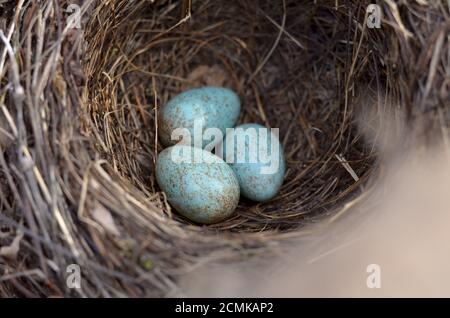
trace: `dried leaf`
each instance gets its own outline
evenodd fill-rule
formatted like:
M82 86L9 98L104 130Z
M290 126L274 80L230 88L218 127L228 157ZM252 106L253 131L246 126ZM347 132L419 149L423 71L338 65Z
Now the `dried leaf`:
M210 67L208 72L205 77L205 81L206 85L213 86L224 86L227 76L224 70L220 67L216 65L215 65L211 67Z
M211 66L203 65L199 65L191 71L189 75L187 76L187 80L195 87L203 86L207 85L208 86L225 86L227 78L227 74L220 66L216 65ZM192 88L190 84L183 89Z
M195 82L201 79L208 73L209 69L210 68L206 65L200 65L192 70L188 76L187 79L192 82Z

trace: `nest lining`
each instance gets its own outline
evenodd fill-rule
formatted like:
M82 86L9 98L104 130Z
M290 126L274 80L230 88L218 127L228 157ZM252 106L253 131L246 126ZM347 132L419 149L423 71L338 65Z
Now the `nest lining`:
M196 4L192 21L163 34L161 30L170 30L180 18L179 8L172 5L172 10L157 12L145 8L121 21L120 17L111 19L106 7L103 12L109 20L117 21L113 27L102 21L92 27L94 38L87 37L90 51L97 56L87 56L89 73L92 77L89 83L91 107L88 127L97 132L99 140L97 148L122 176L147 194L159 192L153 173L155 159L161 148L159 143L155 144L157 134L155 118L160 107L171 97L183 90L204 85L217 85L233 88L242 99L242 114L239 122L255 122L271 127L279 128L287 159L288 167L284 185L279 195L267 204L256 204L242 199L234 217L211 227L218 230L227 230L240 233L267 230L283 231L297 229L307 217L320 214L344 199L357 186L338 158L349 162L356 175L364 180L371 165L371 155L353 126L352 109L343 112L343 100L339 95L339 87L343 85L346 55L345 46L335 41L334 46L325 37L333 31L344 35L345 25L339 30L332 21L329 25L322 24L324 38L315 40L321 45L312 45L307 38L316 26L306 17L298 19L298 8L291 4L242 2L228 6L207 2ZM114 31L105 34L106 38L99 40L95 38L101 26ZM168 213L162 195L158 201L162 213ZM147 23L153 13L159 15L153 26ZM328 13L318 10L317 18L325 18ZM188 222L174 213L174 219L184 223ZM287 37L277 21L283 21Z

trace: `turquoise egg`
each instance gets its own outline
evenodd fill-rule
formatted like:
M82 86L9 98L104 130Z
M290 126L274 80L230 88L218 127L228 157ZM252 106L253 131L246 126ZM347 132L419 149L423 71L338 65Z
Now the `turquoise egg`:
M190 134L191 138L190 142L184 142L183 144L205 148L208 144L213 145L220 143L226 132L226 128L234 127L239 116L240 110L240 99L232 90L225 88L208 86L189 90L175 96L162 108L160 115L160 140L165 147L177 144L179 140L172 140L172 134L176 128L185 128ZM217 128L221 131L222 135L220 139L210 138L206 140L202 140L202 132L208 128ZM200 136L199 142L194 145L194 123L201 124L197 125Z
M232 169L219 157L207 151L189 146L183 145L177 145L164 149L158 156L156 164L156 179L160 187L165 193L170 204L182 215L197 223L210 224L221 221L231 216L238 204L240 193L238 181Z
M238 179L242 196L257 202L264 202L269 200L276 196L283 182L285 171L285 160L283 150L278 138L270 129L258 124L243 124L228 132L221 146L223 147L223 158L231 167L234 171ZM230 141L234 141L234 144L226 145ZM217 154L222 157L221 153Z

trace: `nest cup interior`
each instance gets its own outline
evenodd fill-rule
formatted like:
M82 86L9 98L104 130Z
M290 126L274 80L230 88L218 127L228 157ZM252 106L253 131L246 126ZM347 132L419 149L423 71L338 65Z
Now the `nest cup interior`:
M88 46L85 62L89 92L86 113L85 128L94 138L95 148L123 178L150 199L159 203L161 213L168 214L170 209L155 181L154 164L157 153L163 149L157 138L157 111L172 97L187 89L207 85L225 86L234 90L241 97L242 109L239 123L252 122L279 129L287 163L285 181L278 195L269 202L259 204L242 199L233 217L209 227L224 230L251 232L274 229L281 230L297 229L308 219L330 211L348 198L367 177L373 162L371 153L356 129L349 77L365 70L357 64L353 75L349 74L354 53L348 44L354 35L349 32L349 18L329 6L314 5L308 1L241 1L224 4L220 1L193 2L192 17L183 22L182 18L189 9L189 2L160 1L152 5L148 2L110 1L96 8L95 18L88 23L86 38ZM172 218L184 223L190 222L174 212ZM359 180L345 168L344 162L348 163ZM359 84L351 81L352 87Z
M375 1L245 0L241 1L195 1L183 0L42 0L38 1L0 1L0 29L7 30L0 41L7 48L0 59L0 246L0 277L0 296L117 296L170 296L179 292L178 278L205 264L242 260L254 270L254 264L279 258L290 241L297 246L306 239L321 243L316 231L302 228L305 223L316 222L331 228L337 219L346 217L356 228L372 198L377 202L383 198L373 185L386 174L385 166L416 145L415 139L425 139L427 144L448 140L449 106L449 83L448 5L442 1L377 1L382 17L381 29L370 28L366 22L368 6ZM162 148L157 139L157 115L167 100L185 90L204 85L226 86L236 91L243 103L239 123L253 122L279 129L287 160L285 181L278 196L269 202L259 204L242 199L234 216L218 224L203 226L193 224L173 211L155 181L154 162ZM73 264L81 265L82 289L68 287L66 271ZM325 223L317 220L334 213ZM78 2L81 16L74 12Z

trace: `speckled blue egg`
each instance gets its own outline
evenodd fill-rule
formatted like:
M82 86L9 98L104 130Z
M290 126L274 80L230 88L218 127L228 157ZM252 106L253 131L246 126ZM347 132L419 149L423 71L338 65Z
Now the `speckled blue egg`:
M222 158L228 163L234 171L238 179L242 196L254 201L261 202L267 201L275 197L279 190L283 182L285 171L285 159L282 146L277 137L271 133L270 129L258 124L251 123L237 126L234 130L228 132L223 143L223 154ZM227 157L226 140L230 138L234 138L234 154L228 151L228 159ZM257 133L260 129L266 130L267 137L262 136L261 140ZM266 156L260 156L259 150L261 146ZM240 146L238 143L238 138L246 142ZM248 133L253 127L256 135ZM261 168L265 167L265 171Z
M165 147L177 144L179 140L171 140L172 132L177 128L186 128L191 133L191 144L193 147L194 133L194 120L203 120L202 126L204 130L208 128L217 128L221 130L224 137L227 128L234 127L239 116L240 110L240 99L232 90L221 87L208 86L189 90L175 96L163 107L160 116L160 140ZM203 148L212 142L212 145L222 142L211 138L208 140L203 140L202 145Z
M219 157L207 151L189 146L183 145L176 145L165 149L159 154L156 164L156 179L160 187L165 193L170 204L182 215L197 223L208 224L219 222L231 216L238 204L240 194L239 183L232 169ZM183 154L189 161L181 161Z

